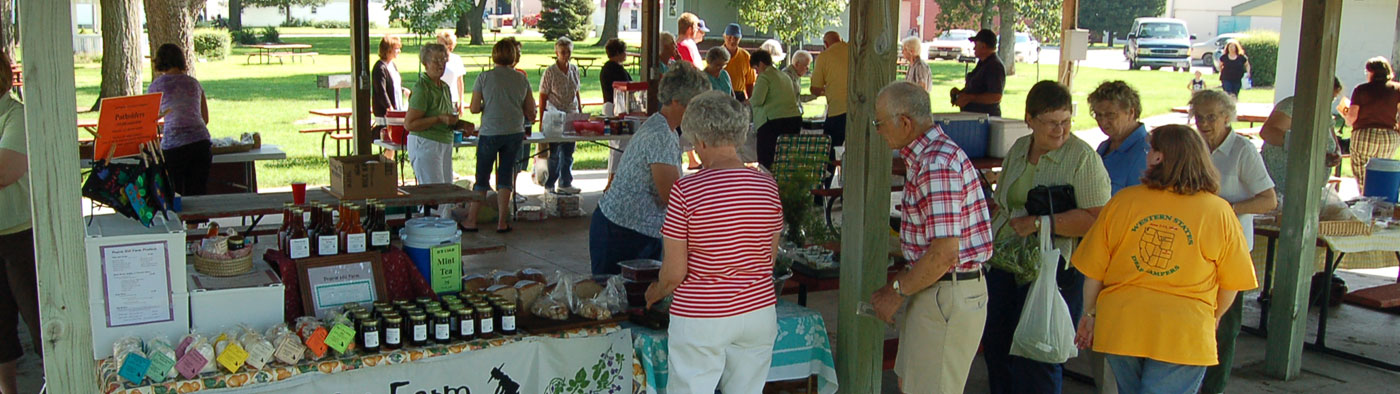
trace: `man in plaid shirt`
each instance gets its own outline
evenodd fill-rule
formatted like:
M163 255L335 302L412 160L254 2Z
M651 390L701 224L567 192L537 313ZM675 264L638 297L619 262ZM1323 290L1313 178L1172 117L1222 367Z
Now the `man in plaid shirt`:
M917 85L900 81L883 88L877 99L875 127L893 149L899 149L908 169L901 208L902 224L900 235L904 256L912 262L909 270L900 273L871 297L877 316L889 323L895 323L895 314L902 307L906 308L898 323L900 342L895 368L902 393L962 393L985 325L987 296L981 264L991 257L993 236L988 206L977 172L966 155L932 120L928 93Z

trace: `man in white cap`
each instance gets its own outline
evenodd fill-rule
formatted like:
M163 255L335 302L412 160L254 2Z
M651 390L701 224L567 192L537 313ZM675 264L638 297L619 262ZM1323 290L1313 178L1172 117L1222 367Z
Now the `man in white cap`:
M730 60L725 69L729 74L736 99L742 102L747 100L752 94L757 75L755 71L750 64L750 52L738 46L742 36L742 31L740 25L736 23L729 23L724 31L724 47L731 55Z
M698 50L697 42L702 41L705 33L709 32L704 21L700 19L694 13L686 12L681 15L678 19L678 37L677 50L678 54L681 59L692 63L698 69L704 69L702 63L703 58Z

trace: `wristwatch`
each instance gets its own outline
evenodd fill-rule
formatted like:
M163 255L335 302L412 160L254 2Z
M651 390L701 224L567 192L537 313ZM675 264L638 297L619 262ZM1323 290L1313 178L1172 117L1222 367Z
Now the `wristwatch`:
M902 297L907 297L907 295L902 292L899 280L894 280L892 283L892 288L894 292L898 295Z

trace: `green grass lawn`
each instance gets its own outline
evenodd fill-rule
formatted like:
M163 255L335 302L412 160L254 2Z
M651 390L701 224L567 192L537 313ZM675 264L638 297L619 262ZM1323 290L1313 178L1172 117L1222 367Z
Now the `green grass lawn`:
M349 37L288 37L285 42L311 44L319 55L314 63L304 62L265 65L244 63L251 49L235 47L228 58L218 61L200 61L194 68L209 97L211 133L216 137L235 136L245 132L261 132L265 144L277 145L287 152L288 160L258 163L260 187L281 187L293 182L327 183L328 171L320 149L321 135L297 133L299 129L323 128L332 124L332 120L308 114L308 110L335 107L334 91L316 88L316 76L350 73ZM1076 129L1095 128L1084 99L1101 80L1126 79L1143 93L1144 117L1168 112L1171 107L1185 104L1190 94L1184 87L1191 77L1186 73L1092 69L1081 68L1072 89L1080 108L1074 120ZM935 112L957 111L947 101L948 88L962 86L964 65L948 61L930 62L935 80L932 96ZM1017 64L1017 75L1009 77L1002 111L1009 117L1021 117L1024 111L1024 95L1036 81L1036 65ZM534 36L524 40L524 54L520 67L526 71L533 86L538 87L541 65L552 63L553 44ZM99 94L100 63L79 63L75 68L78 107L89 108ZM601 97L598 74L604 54L602 48L580 44L575 47L575 56L593 56L601 58L583 79L582 94L585 100ZM404 86L411 88L419 78L418 45L413 38L405 38L405 49L395 63L403 75ZM577 169L601 169L606 167L607 148L587 144L579 146L575 156ZM454 154L454 172L462 176L474 174L475 149L465 148ZM1242 93L1242 102L1270 102L1273 94L1272 89L1254 89ZM457 55L490 55L490 45L472 46L462 44L454 50ZM824 109L824 99L820 98L806 105L807 114L820 114ZM1040 79L1054 79L1055 65L1040 65ZM465 80L469 87L481 69L469 65ZM342 106L350 106L348 90L342 92ZM304 29L307 33L336 31L324 29ZM81 118L97 118L97 113L82 113ZM480 116L467 114L466 119L476 122ZM326 147L333 155L335 146L331 141ZM301 30L282 29L284 35ZM601 111L601 107L589 107L593 112Z

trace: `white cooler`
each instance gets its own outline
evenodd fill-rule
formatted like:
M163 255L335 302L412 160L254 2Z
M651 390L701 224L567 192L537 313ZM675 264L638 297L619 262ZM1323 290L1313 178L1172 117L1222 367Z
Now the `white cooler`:
M1005 158L1017 139L1031 134L1031 130L1024 120L998 117L991 117L989 120L989 138L988 155L992 157L1001 158Z

